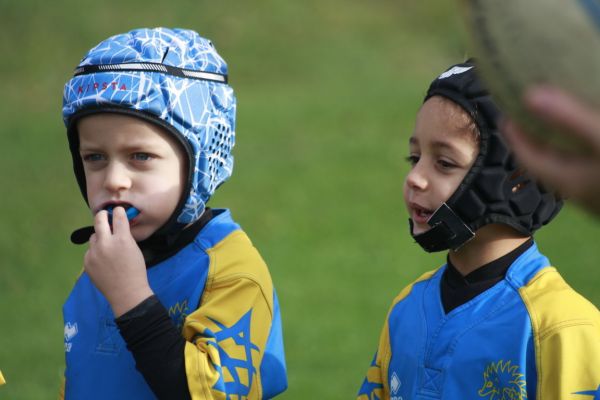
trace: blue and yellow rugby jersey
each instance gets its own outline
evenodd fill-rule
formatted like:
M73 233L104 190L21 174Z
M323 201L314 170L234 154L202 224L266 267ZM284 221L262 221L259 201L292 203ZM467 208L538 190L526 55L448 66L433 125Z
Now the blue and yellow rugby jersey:
M440 282L445 266L436 271L425 274L401 292L392 305L382 332L377 352L358 395L358 399L388 399L395 400L436 399L541 400L600 399L600 313L593 305L570 288L534 244L511 265L503 281L445 315L441 300Z
M179 326L186 341L185 360L188 385L192 399L269 399L284 391L287 385L279 306L267 267L247 236L233 220L227 210L213 210L214 217L202 229L193 242L168 259L147 270L150 286L168 311L174 323ZM87 274L82 273L64 306L66 364L64 394L65 399L155 399L154 395L135 366L135 362L116 326L110 305L92 283Z

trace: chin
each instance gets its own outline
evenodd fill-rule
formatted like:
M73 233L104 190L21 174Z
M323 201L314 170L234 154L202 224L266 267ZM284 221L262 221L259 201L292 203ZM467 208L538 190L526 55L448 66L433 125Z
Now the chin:
M432 228L429 225L425 226L414 224L413 227L412 234L414 235L418 235L426 232Z
M140 242L148 238L152 235L153 232L148 232L145 230L141 230L137 231L134 227L131 232L133 238L134 238L136 242Z

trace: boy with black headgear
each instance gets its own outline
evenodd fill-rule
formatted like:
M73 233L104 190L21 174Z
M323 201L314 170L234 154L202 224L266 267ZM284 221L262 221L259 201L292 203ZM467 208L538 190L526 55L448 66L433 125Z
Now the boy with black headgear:
M136 30L109 38L87 52L64 89L63 111L75 172L82 193L94 216L94 226L80 229L71 236L75 243L91 242L84 259L84 268L64 306L66 363L64 396L68 399L267 399L284 391L287 385L279 307L268 269L247 236L233 220L228 210L206 208L206 201L232 173L236 102L232 88L227 83L227 66L210 41L189 30L157 28Z
M359 393L358 399L569 399L576 394L594 396L600 394L600 314L594 306L570 288L538 249L532 238L533 232L551 220L559 211L562 203L551 193L547 192L518 167L498 132L496 124L499 112L488 93L481 85L472 62L454 65L434 80L417 115L414 132L409 141L411 169L404 183L404 196L410 217L410 234L427 252L448 250L447 264L422 276L398 295L391 306L381 335L378 349Z

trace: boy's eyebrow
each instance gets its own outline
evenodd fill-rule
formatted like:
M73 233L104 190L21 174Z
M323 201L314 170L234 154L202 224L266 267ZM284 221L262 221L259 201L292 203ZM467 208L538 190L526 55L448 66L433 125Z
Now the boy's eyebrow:
M97 151L99 150L99 146L91 145L81 145L80 143L79 148L79 150L80 152L85 151Z
M440 140L436 140L432 142L431 143L431 147L436 148L442 148L452 150L456 150L456 147L449 142L448 141ZM416 137L412 136L409 139L409 144L414 145L418 145L419 141Z
M145 142L133 142L124 146L119 149L122 151L133 152L137 151L141 152L148 151L159 151L156 143L144 141ZM79 151L102 151L102 145L98 145L91 143L93 144L84 145L80 144Z
M442 140L436 140L431 143L431 145L432 147L437 149L442 148L442 149L446 149L454 151L457 150L456 147L457 146L452 145L450 142Z

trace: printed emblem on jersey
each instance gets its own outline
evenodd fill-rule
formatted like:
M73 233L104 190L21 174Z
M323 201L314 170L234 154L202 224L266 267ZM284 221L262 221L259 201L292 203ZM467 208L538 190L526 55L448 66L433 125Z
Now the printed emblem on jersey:
M402 384L396 373L397 372L393 372L390 380L390 384L391 396L390 400L403 400L402 396L396 396L396 395Z
M65 344L64 342L65 350L66 352L70 352L70 351L72 347L72 343L70 343L70 340L77 335L78 331L78 327L77 323L73 323L67 322L64 326L64 334Z
M178 329L181 330L186 317L189 315L188 299L178 302L171 306L168 310L168 314Z
M590 400L600 400L600 385L594 390L581 391L572 393L572 394L577 395L591 397L593 398Z
M363 384L362 384L358 394L360 400L381 400L382 396L383 389L383 385L381 382L380 367L377 363L377 353L375 353L366 377L365 378Z
M527 400L526 383L524 376L520 371L519 365L512 365L510 360L505 362L501 360L495 363L490 363L486 368L483 374L484 382L482 387L478 393L480 397L484 397L489 400Z
M400 380L395 372L393 372L390 383L390 388L392 392L392 394L396 395L401 385L401 381Z
M221 359L221 364L220 379L215 385L216 388L225 386L223 391L227 394L227 400L231 399L229 393L241 396L248 396L250 389L256 370L252 361L253 360L252 351L260 352L260 348L251 341L251 316L252 310L250 310L237 322L229 327L211 319L221 330L215 333L217 343L232 340L238 348L231 348L227 353L223 347L219 345L219 351Z

